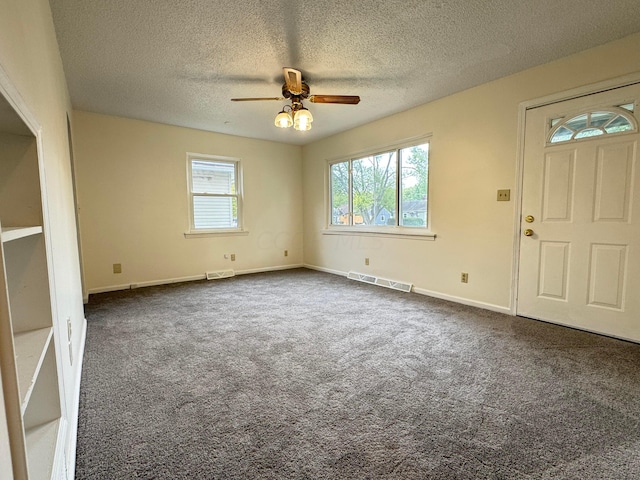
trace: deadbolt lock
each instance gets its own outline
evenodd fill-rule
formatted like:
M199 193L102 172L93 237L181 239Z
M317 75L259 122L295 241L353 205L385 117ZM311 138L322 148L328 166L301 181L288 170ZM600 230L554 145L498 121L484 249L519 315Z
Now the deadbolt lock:
M532 215L528 215L525 217L525 221L528 223L533 223L535 219Z

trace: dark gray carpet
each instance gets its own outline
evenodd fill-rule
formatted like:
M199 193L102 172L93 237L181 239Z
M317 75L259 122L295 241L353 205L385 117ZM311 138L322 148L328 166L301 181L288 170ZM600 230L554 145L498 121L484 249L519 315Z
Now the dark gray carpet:
M87 307L88 332L82 379L77 459L77 479L559 479L640 479L640 346L583 332L350 281L341 277L303 269L95 295Z

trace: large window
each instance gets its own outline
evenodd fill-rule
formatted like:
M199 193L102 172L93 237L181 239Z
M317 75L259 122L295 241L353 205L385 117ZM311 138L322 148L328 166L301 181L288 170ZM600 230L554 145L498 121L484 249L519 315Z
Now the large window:
M189 154L188 159L190 210L190 219L191 231L196 232L241 230L241 193L239 161L235 159Z
M427 228L429 143L392 149L369 156L337 162L330 164L331 225Z

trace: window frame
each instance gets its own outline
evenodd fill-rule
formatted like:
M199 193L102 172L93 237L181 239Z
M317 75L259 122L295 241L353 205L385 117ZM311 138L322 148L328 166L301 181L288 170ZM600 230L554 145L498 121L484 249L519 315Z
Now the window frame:
M326 211L325 227L321 234L330 235L355 235L385 237L410 237L418 239L434 240L437 236L432 230L432 203L429 199L430 194L432 149L433 143L430 135L417 137L386 145L327 160L325 177L326 185L325 191L326 199L325 203ZM395 151L396 172L395 189L396 212L392 212L396 219L396 225L341 225L333 224L333 214L332 165L348 162L350 170L353 161ZM400 150L425 144L428 144L427 189L427 223L426 227L406 226L400 225L400 214L402 198L401 185L402 168ZM353 215L353 204L352 173L349 173L349 187L348 204L350 220L352 223Z
M189 218L189 227L187 232L185 232L185 237L189 237L243 234L249 234L244 228L243 205L243 180L241 160L239 158L188 152L186 164L187 170L187 191ZM237 207L237 226L225 228L195 228L195 221L194 197L201 196L231 198L235 198ZM193 191L193 162L196 161L214 163L223 163L233 165L234 169L234 173L235 193L217 193L197 192Z

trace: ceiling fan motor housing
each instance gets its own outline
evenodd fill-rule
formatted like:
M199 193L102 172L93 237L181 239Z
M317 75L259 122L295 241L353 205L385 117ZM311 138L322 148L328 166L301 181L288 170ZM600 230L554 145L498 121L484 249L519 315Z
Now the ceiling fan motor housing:
M282 93L283 97L288 99L290 98L299 97L302 99L306 99L309 95L310 91L309 87L306 83L302 82L301 85L301 92L291 92L288 88L286 82L282 87Z

